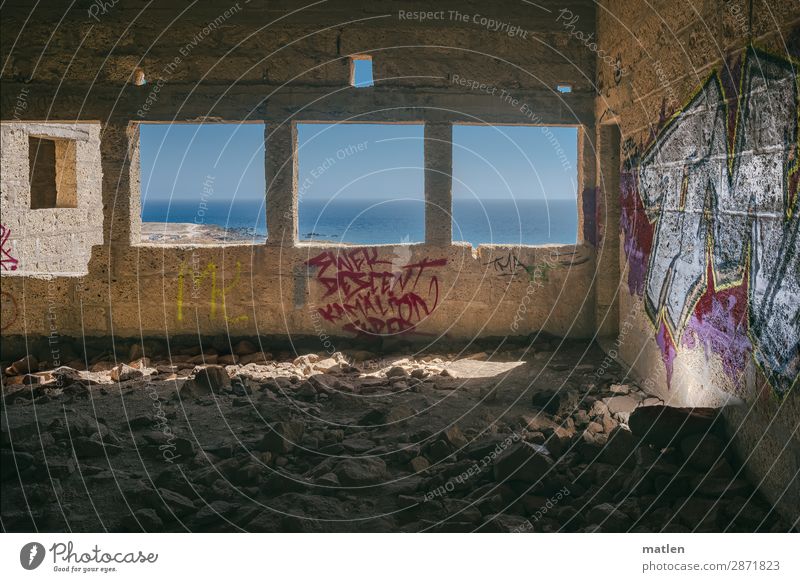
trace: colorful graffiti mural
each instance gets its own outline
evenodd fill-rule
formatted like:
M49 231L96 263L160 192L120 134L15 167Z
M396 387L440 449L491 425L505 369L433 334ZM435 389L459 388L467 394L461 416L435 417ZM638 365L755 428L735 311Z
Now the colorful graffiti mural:
M10 240L11 230L6 225L0 224L0 269L7 271L15 271L18 267L18 260L12 256Z
M341 324L343 331L357 335L387 335L417 332L416 327L435 310L439 302L439 280L435 270L446 265L447 259L423 259L417 262L405 264L381 259L377 248L359 248L337 251L326 251L307 261L306 265L317 269L315 279L323 290L323 299L336 298L316 310L327 322Z
M670 375L677 345L692 347L698 343L721 356L727 373L737 378L750 351L778 393L785 393L797 382L800 364L800 224L798 213L798 168L800 112L798 101L800 82L795 72L797 63L778 58L750 47L738 63L710 76L683 109L666 122L641 157L635 154L627 161L622 178L622 224L629 267L628 281L631 292L642 295Z

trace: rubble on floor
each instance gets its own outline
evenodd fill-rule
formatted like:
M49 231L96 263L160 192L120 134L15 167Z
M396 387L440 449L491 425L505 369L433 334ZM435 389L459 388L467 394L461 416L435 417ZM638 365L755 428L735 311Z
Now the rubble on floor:
M746 480L728 443L717 410L668 408L624 378L621 370L602 364L604 353L581 342L489 353L377 355L366 352L307 354L265 353L245 340L227 354L187 349L167 357L133 350L124 362L98 356L87 367L78 362L44 371L32 355L7 366L3 378L2 451L2 527L7 531L363 531L640 532L786 531L790 529Z

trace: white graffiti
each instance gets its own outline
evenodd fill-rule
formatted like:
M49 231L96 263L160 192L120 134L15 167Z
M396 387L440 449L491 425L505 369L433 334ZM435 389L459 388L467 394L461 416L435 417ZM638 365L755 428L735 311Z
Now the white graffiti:
M792 64L750 48L744 60L733 143L729 148L728 107L736 104L737 95L726 95L717 75L711 77L683 111L664 130L643 157L639 169L639 191L651 221L657 222L645 285L645 300L652 319L665 322L676 342L706 287L709 257L716 290L743 283L747 275L750 333L756 359L779 392L787 391L797 380L800 362L800 245L796 194L790 193L791 175L796 170L798 150L798 82Z

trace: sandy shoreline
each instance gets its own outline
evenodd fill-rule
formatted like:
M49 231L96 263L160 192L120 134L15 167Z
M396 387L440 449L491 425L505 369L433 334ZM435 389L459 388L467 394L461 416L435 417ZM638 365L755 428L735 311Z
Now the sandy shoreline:
M155 244L234 244L260 243L266 240L260 235L253 235L238 229L228 229L215 225L187 223L142 222L141 241L146 243Z

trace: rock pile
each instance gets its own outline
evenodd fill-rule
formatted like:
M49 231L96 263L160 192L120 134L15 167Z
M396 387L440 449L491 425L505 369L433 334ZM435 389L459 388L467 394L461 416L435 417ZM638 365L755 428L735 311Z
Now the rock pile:
M245 341L229 353L185 353L158 360L133 349L127 362L99 359L86 366L71 365L43 371L34 357L8 364L3 381L1 506L4 527L11 531L413 531L671 531L785 531L790 529L743 476L715 410L671 408L628 383L605 379L622 373L613 369L600 379L593 375L604 355L597 349L577 344L557 352L379 357L364 353L274 356Z

